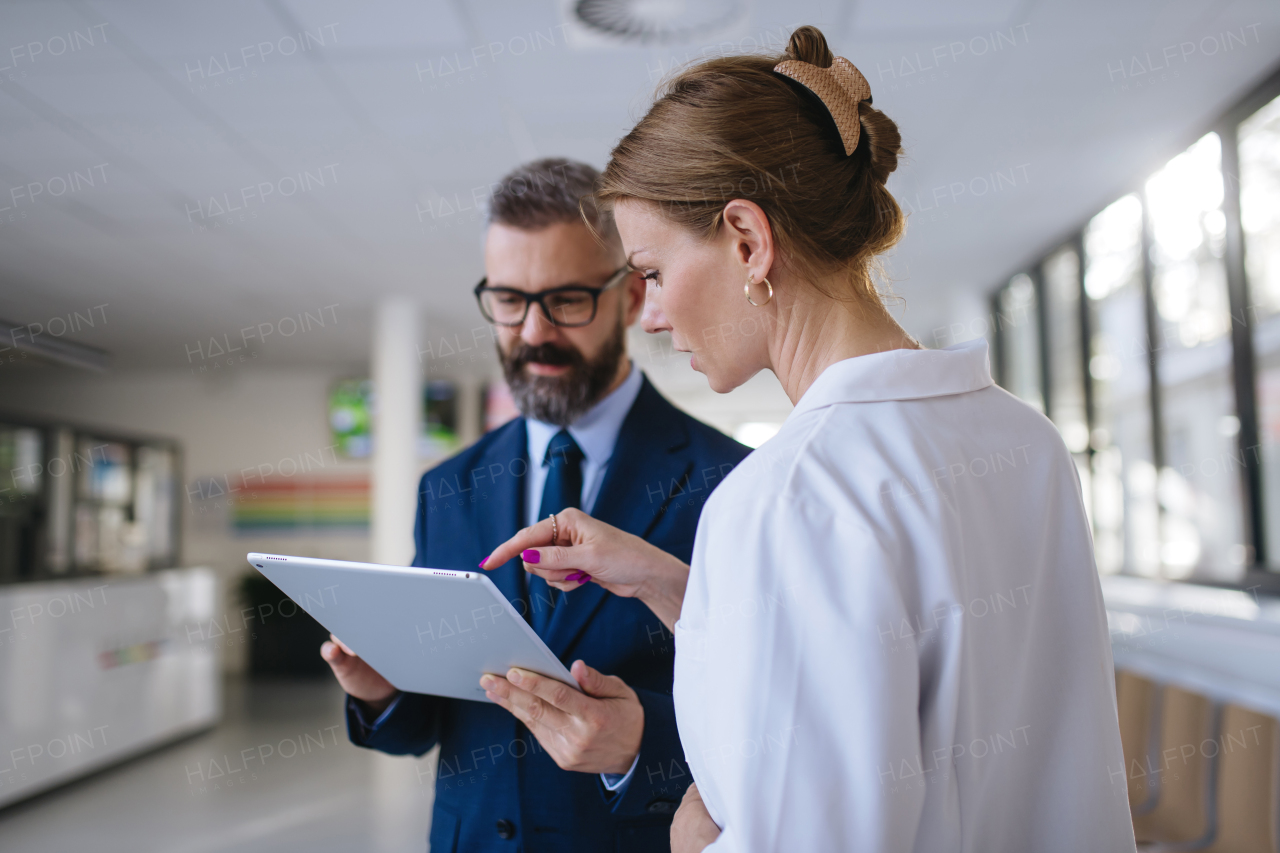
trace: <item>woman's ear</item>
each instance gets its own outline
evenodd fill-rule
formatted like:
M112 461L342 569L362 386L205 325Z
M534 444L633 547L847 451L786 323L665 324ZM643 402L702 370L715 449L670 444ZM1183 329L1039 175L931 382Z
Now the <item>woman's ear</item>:
M758 281L767 278L775 262L775 247L770 221L761 207L754 202L743 199L734 199L727 203L722 213L723 233L730 246L736 260L745 266L745 273Z

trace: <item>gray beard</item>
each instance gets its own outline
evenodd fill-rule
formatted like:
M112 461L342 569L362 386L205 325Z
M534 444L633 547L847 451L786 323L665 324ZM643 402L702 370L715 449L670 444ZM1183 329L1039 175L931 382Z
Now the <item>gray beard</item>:
M599 354L590 362L574 351L576 357L566 375L555 377L531 375L524 370L525 361L521 358L509 358L499 349L498 355L515 405L527 417L562 427L568 427L599 401L618 374L619 366L625 355L625 327L620 316L615 330L605 342Z

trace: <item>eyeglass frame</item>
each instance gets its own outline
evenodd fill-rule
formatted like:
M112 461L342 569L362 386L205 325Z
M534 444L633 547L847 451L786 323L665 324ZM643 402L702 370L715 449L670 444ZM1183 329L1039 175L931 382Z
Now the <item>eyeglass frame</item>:
M578 284L567 284L533 293L509 287L488 285L487 276L481 279L473 291L482 315L488 322L507 328L518 328L526 323L531 305L535 303L539 306L544 316L551 325L562 328L580 328L590 325L597 317L600 294L626 280L627 274L635 272L631 265L627 264L609 275L604 284L599 287L590 287ZM544 301L547 296L568 291L583 291L589 293L592 298L592 311L589 319L581 323L562 323L553 318ZM525 309L519 322L509 323L499 322L487 313L481 295L486 292L516 294L525 299Z

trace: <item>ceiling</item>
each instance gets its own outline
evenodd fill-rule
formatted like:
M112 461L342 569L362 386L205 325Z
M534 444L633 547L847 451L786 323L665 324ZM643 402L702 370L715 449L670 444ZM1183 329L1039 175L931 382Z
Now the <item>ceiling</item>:
M656 84L671 67L711 53L782 44L794 25L815 23L868 77L876 102L903 130L908 159L889 185L910 213L908 235L887 264L909 328L934 345L937 326L978 316L991 286L1030 261L1205 130L1216 116L1280 64L1280 5L1273 0L1130 2L998 0L792 0L770 3L747 0L618 0L623 13L690 25L667 44L626 44L575 23L572 0L457 2L441 0L231 0L227 2L39 2L0 4L0 221L0 319L66 329L65 338L109 350L116 368L189 368L207 358L210 338L238 345L262 364L359 366L367 360L373 303L381 296L408 295L422 308L429 346L470 338L479 324L469 289L481 275L482 201L488 185L516 163L538 156L564 155L602 166L612 145L644 111Z

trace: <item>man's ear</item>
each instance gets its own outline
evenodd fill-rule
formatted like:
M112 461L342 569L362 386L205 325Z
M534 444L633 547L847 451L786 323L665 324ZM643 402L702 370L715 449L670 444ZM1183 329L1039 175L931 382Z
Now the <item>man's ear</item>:
M767 278L776 259L774 239L768 217L757 203L743 199L733 199L727 203L722 213L723 235L728 240L735 259L744 265L744 277L750 274L757 282Z
M629 273L621 287L623 291L624 321L626 326L631 326L639 317L644 307L647 284L639 272L634 271Z

